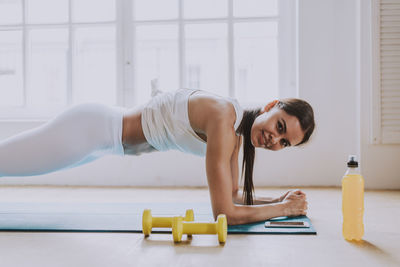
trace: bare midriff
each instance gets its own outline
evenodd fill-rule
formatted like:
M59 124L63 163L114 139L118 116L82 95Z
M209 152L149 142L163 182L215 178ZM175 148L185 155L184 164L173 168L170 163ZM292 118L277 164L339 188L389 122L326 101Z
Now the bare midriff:
M141 144L147 142L146 140L142 129L141 116L143 109L144 108L138 108L130 110L127 114L125 114L123 118L122 143L126 145L136 145Z

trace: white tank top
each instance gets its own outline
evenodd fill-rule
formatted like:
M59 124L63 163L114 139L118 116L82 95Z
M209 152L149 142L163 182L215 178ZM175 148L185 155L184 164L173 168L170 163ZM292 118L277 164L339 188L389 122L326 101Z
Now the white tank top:
M172 149L201 156L206 156L207 143L199 137L191 127L188 115L188 102L189 96L199 90L185 89L179 89L173 92L167 92L161 93L153 97L144 107L141 118L142 126L144 135L148 143L158 151L164 151ZM239 126L243 116L243 111L236 99L232 98L228 98L233 105L236 113L236 120L234 126L235 132Z

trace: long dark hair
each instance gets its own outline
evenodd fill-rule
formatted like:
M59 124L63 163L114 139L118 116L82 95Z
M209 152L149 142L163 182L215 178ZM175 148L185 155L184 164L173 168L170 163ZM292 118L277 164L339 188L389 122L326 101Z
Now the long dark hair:
M253 205L253 194L254 190L253 179L253 172L255 153L255 148L251 142L251 129L255 119L261 113L261 108L254 109L244 110L243 117L237 132L243 135L243 154L242 171L241 178L244 174L244 186L243 191L246 205ZM302 141L298 144L296 146L306 143L309 139L315 127L314 115L312 107L306 101L296 98L287 98L279 101L276 105L290 115L296 117L299 121L304 134Z

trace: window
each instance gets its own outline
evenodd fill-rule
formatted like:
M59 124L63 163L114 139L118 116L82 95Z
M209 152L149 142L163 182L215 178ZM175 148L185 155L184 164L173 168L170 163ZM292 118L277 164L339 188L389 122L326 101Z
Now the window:
M235 97L242 103L263 103L269 99L296 95L296 75L295 0L127 0L123 1L109 0L0 0L0 118L47 118L69 105L82 102L94 101L113 105L130 106L144 103L151 98L151 80L157 79L161 91L170 91L183 87L207 90L221 95Z
M0 118L28 118L49 117L66 106L75 103L91 101L101 102L113 105L117 104L116 57L117 46L116 39L116 0L0 0Z

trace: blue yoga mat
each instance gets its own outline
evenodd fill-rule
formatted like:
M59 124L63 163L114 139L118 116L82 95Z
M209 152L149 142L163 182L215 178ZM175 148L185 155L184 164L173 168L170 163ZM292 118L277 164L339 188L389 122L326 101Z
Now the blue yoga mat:
M20 202L18 203L0 203L0 231L36 231L91 232L142 232L142 213L144 209L152 209L152 216L184 216L186 209L194 209L195 221L203 221L211 222L214 220L212 215L210 203L117 203L38 203ZM264 221L256 223L231 226L228 227L228 234L317 234L307 215L297 217L282 217L270 219L276 221L306 221L310 223L310 228L264 228ZM153 232L158 233L171 233L171 229L165 228L153 228Z

